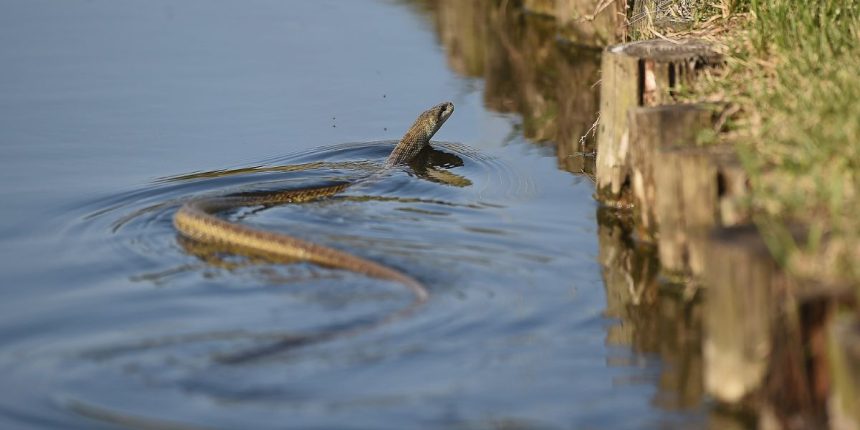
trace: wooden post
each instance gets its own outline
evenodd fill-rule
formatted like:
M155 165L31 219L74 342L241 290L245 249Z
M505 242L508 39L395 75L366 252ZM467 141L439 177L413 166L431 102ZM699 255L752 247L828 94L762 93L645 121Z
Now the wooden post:
M717 180L719 200L719 225L726 226L731 226L749 222L750 216L748 201L750 197L749 188L750 190L749 177L733 149L725 147L712 149L717 153ZM697 274L699 271L694 270Z
M705 384L708 392L718 401L731 404L740 404L760 392L768 372L770 358L773 351L774 320L788 282L771 256L754 226L716 228L711 235L706 257L708 262L704 269L703 276L707 290L707 299L704 311L704 333Z
M649 30L653 26L659 25L657 18L658 0L635 0L633 6L629 21L629 34L635 39L651 38L653 36Z
M655 107L633 107L628 112L629 117L630 139L629 159L633 200L636 211L635 218L639 227L640 237L647 240L655 238L656 231L655 170L663 169L663 159L659 149L667 147L695 145L698 134L713 127L715 106L702 104L690 105L667 105Z
M608 48L601 60L600 124L598 129L597 156L595 171L598 198L608 203L620 203L622 199L622 191L627 178L627 119L626 112L628 108L640 105L639 58L620 54L612 54Z
M832 382L830 404L830 413L831 429L860 429L860 323L855 315L840 315L832 325L829 336L828 358Z
M653 211L659 236L658 246L661 263L665 272L669 274L701 276L707 261L703 249L706 245L708 233L713 226L730 226L746 220L746 208L742 203L748 195L745 175L732 148L724 146L698 147L677 146L660 148L655 158L660 166L654 165L654 188Z
M628 164L629 136L627 110L632 107L661 105L672 100L672 93L680 84L691 81L699 69L720 64L722 60L720 55L711 50L707 43L696 40L689 40L677 43L661 40L650 40L611 46L604 51L601 68L601 123L598 131L596 173L598 198L607 204L624 205L629 204L629 168Z
M773 320L772 342L773 346L760 408L760 424L769 419L772 428L800 429L825 427L827 397L830 378L826 363L827 328L839 300L837 296L812 294L803 291L804 287L792 281L792 290L786 292L785 299L775 307L777 311ZM761 424L760 428L769 428Z
M754 411L758 416L760 428L822 428L827 421L826 412L829 406L833 428L856 428L860 420L860 354L860 326L853 312L849 318L839 318L839 309L856 308L855 289L849 285L800 280L789 276L776 264L755 226L745 225L713 230L704 248L706 261L703 273L707 299L704 306L704 334L705 382L708 392L718 401ZM789 232L799 241L805 233L802 228L794 225Z

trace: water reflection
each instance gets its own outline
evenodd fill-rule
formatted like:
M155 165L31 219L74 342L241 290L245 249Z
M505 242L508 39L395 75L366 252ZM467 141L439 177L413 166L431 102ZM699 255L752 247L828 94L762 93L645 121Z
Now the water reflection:
M594 160L589 156L593 151L592 133L599 106L598 84L601 40L604 44L612 38L572 37L577 25L557 21L545 15L529 12L511 2L488 2L441 0L434 2L418 2L432 21L452 69L465 76L484 79L484 106L497 112L516 113L522 117L521 133L532 141L555 149L559 168L577 174L591 175ZM608 209L600 208L597 214L598 224L599 256L607 298L605 314L618 322L608 328L607 344L629 347L646 360L658 356L662 366L654 382L658 389L652 403L665 410L695 411L703 405L702 355L700 348L701 326L701 309L696 291L663 282L659 277L659 264L654 246L635 241L629 220ZM615 23L605 20L605 30L584 29L594 34L612 34ZM621 365L630 366L629 361L622 360ZM585 4L589 2L556 2Z
M629 223L609 208L600 208L598 212L598 235L600 250L599 258L602 267L607 300L606 315L619 321L608 329L607 338L608 344L632 347L638 353L658 356L664 365L656 382L658 391L654 399L654 405L669 410L687 410L699 407L703 400L702 357L700 346L701 334L701 307L696 290L690 290L678 285L667 285L658 278L659 264L655 248L651 245L633 240Z
M579 155L593 151L593 144L589 131L596 120L599 104L598 82L599 76L600 48L573 42L560 37L560 28L555 20L514 7L512 2L441 0L433 2L417 2L433 21L440 43L444 46L449 66L456 72L468 77L482 78L484 82L484 102L486 107L497 112L516 113L522 117L521 130L525 137L537 143L552 143L556 147L560 168L577 173L587 171L587 160Z
M274 341L233 352L229 355L215 358L221 364L242 364L276 355L313 344L362 333L375 327L408 317L423 304L426 293L423 286L418 286L419 298L407 307L379 318L368 321L361 321L309 334L296 335L289 333ZM191 240L177 233L177 241L183 251L194 256L207 265L229 270L240 268L246 263L270 262L288 265L302 261L231 243L207 243ZM465 165L463 159L457 155L427 146L408 164L415 178L455 187L467 187L473 183L465 177L447 170ZM270 196L292 191L307 192L315 196L308 199L301 198L299 202L314 201L329 198L363 182L378 180L384 171L381 165L371 176L352 182L338 182L309 185L296 189L260 191L235 193L226 196L253 197L268 201L262 205L252 205L254 209L242 211L242 218L269 208L295 202L290 199L269 199ZM194 179L199 177L216 178L247 172L247 168L194 175ZM382 200L408 202L416 200L396 197L353 196L348 200L355 201ZM243 255L250 260L235 262L230 256ZM279 279L282 283L295 284L297 279ZM226 211L234 211L240 208L226 205ZM291 171L288 166L282 170ZM315 167L322 168L318 162Z
M589 185L555 169L545 150L527 150L515 130L510 142L482 141L479 152L444 143L436 146L461 158L464 166L438 169L468 180L432 182L413 169L399 169L379 183L352 188L336 199L274 208L256 214L246 222L344 249L408 271L433 289L433 300L415 316L356 338L324 343L239 366L221 364L216 359L282 341L289 330L302 334L371 319L400 308L408 297L398 286L305 264L279 265L201 262L178 243L171 219L179 202L200 196L353 179L375 169L390 152L390 145L368 143L323 149L322 145L389 136L378 131L413 119L411 108L456 86L482 86L481 79L452 78L430 36L409 11L385 1L337 2L180 2L168 20L160 3L97 0L40 7L31 2L14 2L4 9L0 55L16 67L3 69L7 121L0 127L9 182L5 200L17 202L4 209L6 254L0 366L7 388L0 397L0 428L166 427L179 422L215 428L494 428L643 428L673 417L648 405L648 385L618 386L611 382L656 368L606 367L604 302ZM446 126L445 136L473 145L477 124L458 120ZM464 118L487 117L479 92L462 95ZM512 114L491 120L504 133L515 120ZM151 182L151 178L204 169L187 177ZM548 101L560 99L538 84Z

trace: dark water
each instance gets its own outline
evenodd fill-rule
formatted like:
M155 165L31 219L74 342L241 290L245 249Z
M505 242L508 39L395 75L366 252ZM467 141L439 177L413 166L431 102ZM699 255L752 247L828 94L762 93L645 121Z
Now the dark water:
M3 1L0 17L0 220L0 383L0 428L641 428L698 426L703 418L693 364L683 338L696 319L675 296L638 291L641 278L653 279L646 251L633 249L610 217L599 223L590 180L575 173L588 169L576 149L595 116L595 50L565 52L563 66L580 79L571 85L546 82L524 89L530 71L497 62L486 66L455 61L441 11L420 2L346 1L165 2L59 1ZM307 264L277 265L202 249L178 238L170 220L180 201L204 194L307 186L360 177L378 169L393 143L422 110L446 99L454 102L457 110L437 136L436 153L426 164L393 170L379 179L323 201L231 213L235 220L327 244L399 268L428 285L431 301L409 318L358 335L293 350L266 348L290 336L366 323L408 304L411 296L398 285ZM262 349L269 352L238 363L220 359ZM620 298L612 291L617 278L631 286ZM563 85L569 97L540 98ZM555 113L534 115L536 105ZM568 107L558 100L579 100Z

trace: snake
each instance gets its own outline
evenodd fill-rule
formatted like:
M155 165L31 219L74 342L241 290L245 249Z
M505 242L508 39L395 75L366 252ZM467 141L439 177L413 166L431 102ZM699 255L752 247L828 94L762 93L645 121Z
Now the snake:
M261 256L275 262L287 262L304 261L330 268L340 269L379 279L396 282L406 287L413 294L413 301L409 306L382 319L378 325L407 315L429 299L428 289L413 277L399 270L347 252L281 233L268 231L222 219L219 214L242 207L270 206L311 201L334 195L363 180L320 186L210 197L193 198L182 205L173 217L173 225L181 236L192 241L228 249L233 252ZM424 149L429 147L431 139L453 112L455 106L450 102L444 102L422 112L395 146L385 161L380 173L415 160ZM269 352L341 336L355 332L348 330L326 332L290 339L265 349L232 357L221 361L238 362L264 355Z

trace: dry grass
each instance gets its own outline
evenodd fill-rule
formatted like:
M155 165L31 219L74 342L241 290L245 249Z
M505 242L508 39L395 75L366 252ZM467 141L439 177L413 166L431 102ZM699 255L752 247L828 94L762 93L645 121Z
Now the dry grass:
M751 179L755 219L776 257L795 273L804 277L860 283L860 149L860 37L860 0L815 0L807 2L784 0L752 0L748 3L724 0L706 5L691 15L695 20L691 28L680 31L666 31L663 37L694 37L710 40L727 55L727 67L699 81L692 92L699 99L726 101L734 103L736 113L730 118L725 138L735 142ZM808 239L796 242L789 231L794 225L804 225L808 231Z

